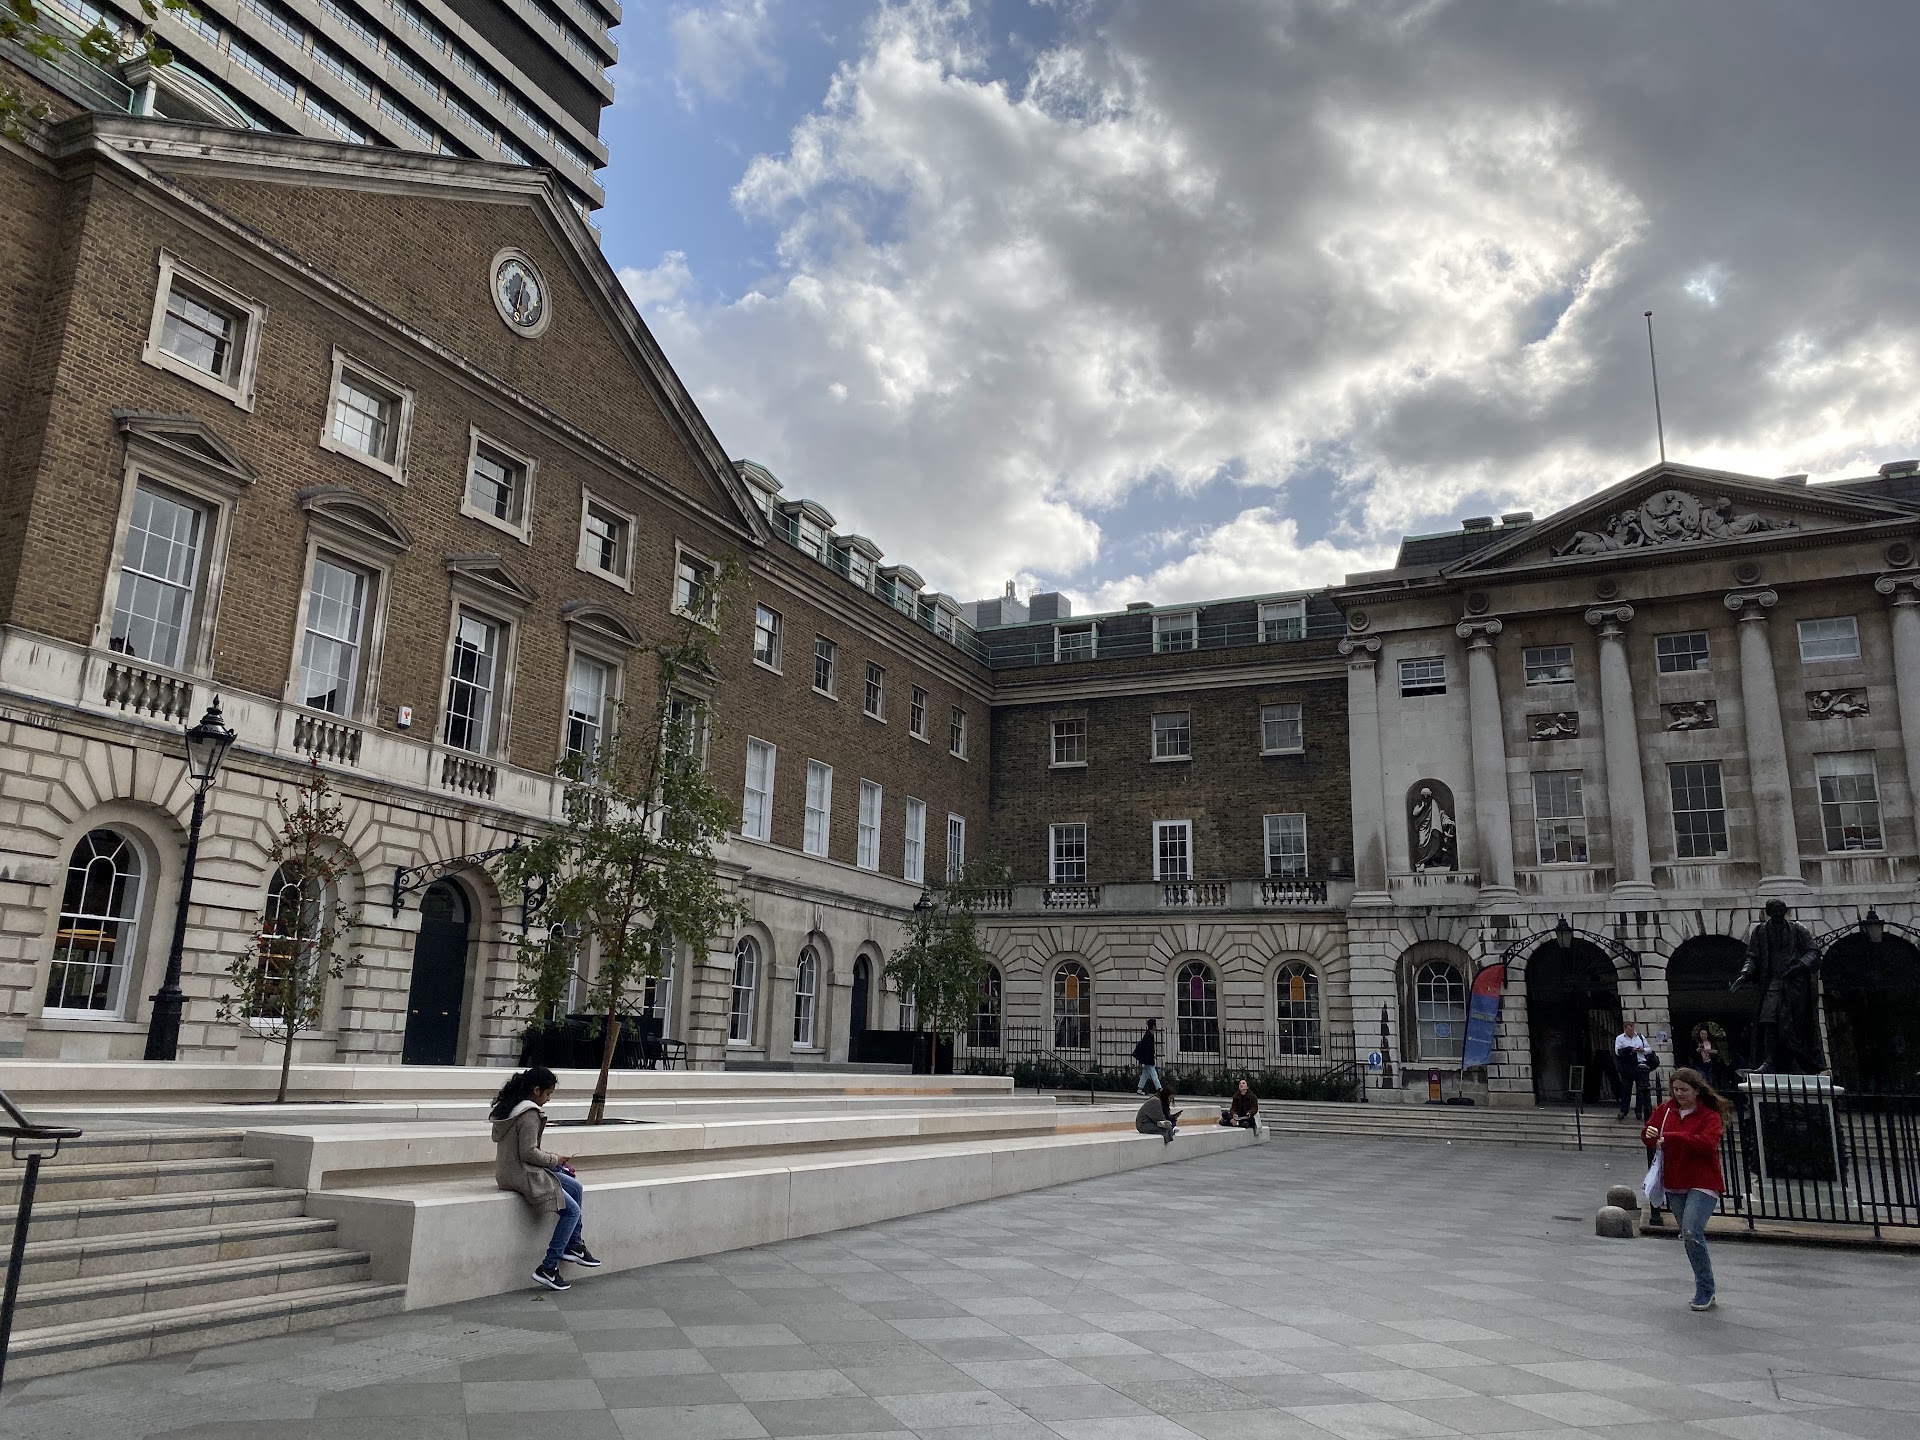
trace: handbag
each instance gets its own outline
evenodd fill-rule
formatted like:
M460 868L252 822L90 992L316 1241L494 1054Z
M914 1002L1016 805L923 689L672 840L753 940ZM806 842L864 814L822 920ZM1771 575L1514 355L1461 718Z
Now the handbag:
M1644 1178L1643 1189L1648 1205L1651 1209L1658 1209L1666 1203L1666 1191L1664 1185L1664 1148L1655 1147L1653 1158ZM1664 1138L1665 1122L1663 1118L1660 1134Z

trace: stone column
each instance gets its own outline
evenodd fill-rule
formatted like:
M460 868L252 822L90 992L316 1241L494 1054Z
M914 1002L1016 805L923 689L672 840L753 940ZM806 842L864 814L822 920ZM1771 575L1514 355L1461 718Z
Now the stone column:
M687 953L682 1008L682 1038L687 1044L690 1069L721 1069L725 1065L734 960L734 935L725 934L716 938L704 953Z
M1636 613L1629 604L1590 608L1585 614L1586 623L1596 628L1599 656L1602 731L1615 867L1614 897L1632 900L1653 899L1648 821L1630 669L1625 644L1626 628Z
M1883 574L1874 581L1876 591L1888 597L1893 649L1896 696L1910 793L1920 797L1920 570Z
M1738 617L1741 696L1744 714L1754 826L1762 872L1760 892L1769 894L1802 890L1798 841L1777 685L1770 649L1767 612L1777 601L1777 592L1766 587L1729 592L1724 598L1728 609Z
M1501 619L1465 619L1456 626L1456 634L1466 640L1472 772L1475 791L1475 815L1482 879L1481 900L1501 903L1515 900L1511 813L1503 725L1493 647L1494 639L1504 628Z
M1387 880L1384 781L1379 725L1376 663L1381 644L1379 638L1351 636L1340 641L1338 648L1348 661L1348 711L1355 883L1354 904L1388 904L1391 899Z

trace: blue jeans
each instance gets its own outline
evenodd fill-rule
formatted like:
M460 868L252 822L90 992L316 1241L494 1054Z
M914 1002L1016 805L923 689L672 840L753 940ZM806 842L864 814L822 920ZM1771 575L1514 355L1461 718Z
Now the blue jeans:
M1150 1064L1142 1065L1140 1078L1136 1088L1139 1093L1156 1092L1162 1087L1157 1067Z
M1716 1293L1715 1280L1710 1259L1705 1231L1708 1219L1716 1212L1720 1196L1711 1190L1668 1191L1668 1203L1678 1221L1683 1246L1694 1273L1698 1295L1711 1298Z
M566 1251L576 1243L584 1243L580 1238L583 1228L583 1185L578 1178L557 1170L553 1173L563 1192L563 1205L543 1262L543 1268L553 1269L560 1263Z

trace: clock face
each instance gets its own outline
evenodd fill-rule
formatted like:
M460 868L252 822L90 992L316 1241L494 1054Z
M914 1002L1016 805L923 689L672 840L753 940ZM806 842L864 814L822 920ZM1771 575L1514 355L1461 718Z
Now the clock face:
M495 282L496 296L502 312L511 323L521 330L530 331L537 329L545 317L546 299L543 282L532 266L519 258L510 256L502 261L496 269Z

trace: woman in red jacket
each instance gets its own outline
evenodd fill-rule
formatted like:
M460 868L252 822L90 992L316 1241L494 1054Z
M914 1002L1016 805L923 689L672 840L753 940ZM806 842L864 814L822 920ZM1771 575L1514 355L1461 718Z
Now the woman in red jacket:
M1697 1282L1690 1308L1697 1312L1715 1309L1715 1282L1704 1231L1709 1217L1715 1213L1724 1187L1720 1153L1724 1117L1730 1108L1695 1069L1679 1068L1670 1073L1669 1088L1672 1098L1655 1110L1643 1131L1643 1143L1663 1156L1661 1178L1670 1206L1678 1220L1682 1241Z

